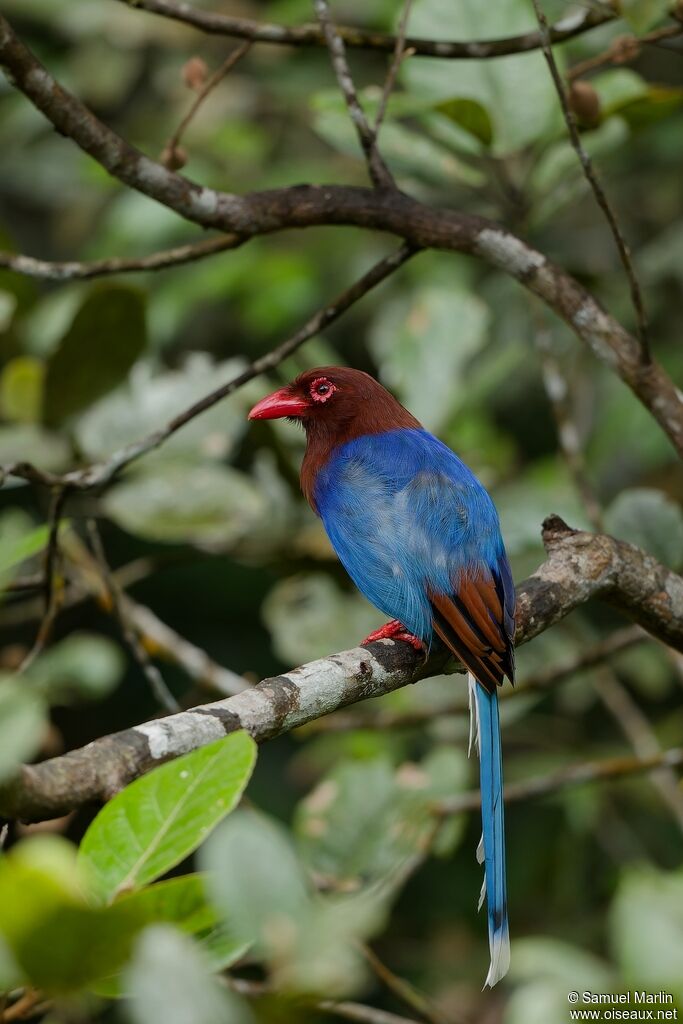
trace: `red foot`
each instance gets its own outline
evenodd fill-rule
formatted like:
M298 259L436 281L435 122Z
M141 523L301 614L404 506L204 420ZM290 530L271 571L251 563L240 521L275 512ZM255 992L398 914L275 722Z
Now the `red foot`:
M420 639L406 630L402 623L397 620L392 620L374 631L363 641L361 645L366 645L374 641L387 638L394 640L399 640L408 643L417 650L424 650L424 645Z

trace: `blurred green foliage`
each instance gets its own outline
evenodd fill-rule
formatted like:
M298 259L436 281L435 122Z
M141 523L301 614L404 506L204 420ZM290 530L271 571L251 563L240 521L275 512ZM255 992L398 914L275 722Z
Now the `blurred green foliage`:
M100 812L61 823L69 839L25 837L17 829L0 864L0 991L28 982L59 995L49 1021L80 1019L246 1024L320 1019L309 1003L322 996L360 997L398 1013L407 1009L372 978L356 944L371 938L390 967L432 995L448 1014L515 1024L565 1024L568 990L666 989L683 1010L681 814L675 815L648 778L575 790L509 808L508 828L512 971L501 996L480 993L487 957L485 924L477 914L476 814L447 820L435 835L429 802L470 788L476 769L466 762L467 718L451 709L462 681L440 678L383 697L385 710L434 712L416 728L306 732L263 746L248 794L256 806L227 817L201 850L197 875L187 857L238 798L251 772L250 752L208 748L138 781ZM465 257L425 252L276 370L197 418L101 492L71 495L57 582L63 604L51 644L18 679L12 675L30 650L43 609L41 591L22 586L42 571L49 496L36 487L6 484L0 496L0 778L23 759L51 754L148 718L158 709L104 599L94 592L75 537L87 541L86 518L98 518L109 560L131 596L220 663L254 679L355 644L381 620L351 586L297 489L303 436L288 422L246 424L248 407L270 387L317 363L347 363L373 372L471 465L495 496L517 580L541 562L540 521L554 511L576 526L589 525L558 440L536 341L543 332L562 371L590 483L604 509L605 528L679 569L683 566L683 476L664 435L627 389L517 284ZM0 270L0 462L27 460L55 473L96 461L153 431L281 340L394 244L356 229L323 228L267 238L187 266L96 282L38 282ZM617 253L570 145L543 57L539 52L486 61L406 59L379 139L400 186L426 202L490 216L515 230L578 278L631 329L635 322ZM680 157L683 141L681 51L647 45L631 66L601 69L589 78L601 102L596 125L581 132L618 213L643 285L655 352L675 380L683 380L680 322L683 280ZM243 191L308 182L366 183L356 138L323 50L257 45L203 105L184 137L190 176L216 188ZM52 71L113 127L149 154L157 156L193 100L180 72L194 54L216 69L233 44L107 0L5 0L3 10ZM2 246L51 260L133 257L197 239L197 229L108 177L3 81L0 86L0 230ZM516 780L629 748L619 723L603 706L592 669L549 691L503 703L507 776ZM652 642L626 651L611 665L665 746L679 744L683 724L680 661ZM441 39L512 35L535 27L527 0L414 0L409 32ZM616 616L599 607L581 610L519 652L520 678L579 653L620 624ZM617 35L666 24L666 2L623 0L623 17L556 49L561 68L603 51ZM256 978L261 964L282 993L250 1005L209 977L239 959ZM354 50L350 59L365 108L376 111L387 60ZM346 0L333 13L348 23L392 31L397 5ZM249 16L296 23L312 18L308 1L274 0L240 7ZM150 642L148 647L175 693L189 705L207 694ZM131 886L104 906L125 874ZM566 4L552 0L548 16L567 14ZM191 799L185 771L201 780ZM124 1010L107 1000L126 992Z

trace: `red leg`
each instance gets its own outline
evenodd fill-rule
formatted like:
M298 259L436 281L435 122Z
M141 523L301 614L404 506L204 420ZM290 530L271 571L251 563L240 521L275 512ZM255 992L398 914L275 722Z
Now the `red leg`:
M404 625L397 620L392 620L374 631L363 641L361 645L365 645L378 640L387 638L394 640L399 640L408 643L417 650L423 650L424 646L422 642L419 638L407 631Z

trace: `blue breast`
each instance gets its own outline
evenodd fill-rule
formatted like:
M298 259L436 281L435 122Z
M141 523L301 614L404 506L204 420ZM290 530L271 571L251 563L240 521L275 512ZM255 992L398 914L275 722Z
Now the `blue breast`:
M497 513L489 495L471 471L447 446L425 430L403 428L379 434L361 436L337 448L319 473L314 490L316 506L335 551L359 590L389 617L398 619L428 645L432 635L432 616L427 592L452 594L463 569L497 569L505 559Z

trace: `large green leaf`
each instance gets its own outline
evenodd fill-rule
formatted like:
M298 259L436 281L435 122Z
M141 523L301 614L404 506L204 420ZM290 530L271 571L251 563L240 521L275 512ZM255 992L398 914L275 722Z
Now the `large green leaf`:
M7 509L0 517L0 584L11 576L11 570L23 562L39 553L46 545L49 534L49 527L45 525L34 527L31 520L21 511L17 509Z
M612 945L628 986L654 992L661 990L672 993L677 1002L683 1006L683 870L666 873L645 866L628 871L620 884L610 917Z
M212 977L200 951L190 939L167 925L154 925L145 930L138 942L133 962L126 975L125 988L128 996L127 1017L135 1024L150 1024L155 1021L171 1024L253 1024L253 1015L244 1001L217 983Z
M452 61L439 59L404 61L401 74L413 95L435 105L452 100L477 102L485 111L492 127L491 149L496 156L505 156L541 139L558 123L557 97L543 57L540 51L492 59ZM417 0L411 12L410 31L417 36L440 39L486 39L523 33L537 27L532 6L524 0L506 0L504 4L482 3L478 0Z
M296 816L296 829L304 856L312 869L319 875L339 882L368 885L380 881L391 882L393 875L414 856L423 850L426 838L432 834L434 821L428 805L439 797L450 796L464 789L469 777L467 762L463 751L443 747L419 764L406 764L396 771L387 758L342 762L332 770L300 805ZM449 835L451 844L460 836L463 822L453 822L457 830Z
M89 459L98 460L154 431L221 384L237 376L245 367L245 360L233 359L217 363L205 353L192 353L178 369L154 372L152 366L146 363L139 364L124 385L98 403L77 419L74 428L79 447ZM170 459L208 459L219 460L231 455L247 427L247 412L256 399L264 393L257 382L253 382L191 421L171 437L155 452L147 457L146 462Z
M6 676L0 676L0 782L13 774L17 766L34 755L38 748L47 724L43 702L37 696L26 684Z
M683 512L678 504L662 492L649 488L632 488L622 492L605 512L605 527L606 531L647 551L669 566L679 568L683 563Z
M93 983L123 964L129 955L134 937L143 923L134 909L122 906L94 908L87 903L76 866L76 849L59 837L37 837L23 842L0 861L0 931L21 971L31 984L50 993L70 992Z
M223 548L231 546L267 514L265 499L247 474L231 467L208 463L164 462L145 467L137 475L115 486L103 499L103 508L107 515L122 528L145 539L173 543L188 543Z
M197 848L221 819L235 807L250 777L256 758L256 744L245 732L237 732L156 769L129 785L100 811L85 834L79 853L79 859L85 873L90 879L94 893L103 901L110 900L118 893L137 888L163 875Z
M18 356L7 363L0 376L0 410L4 418L12 421L32 423L39 419L41 413L45 365L41 360L28 356Z
M248 947L230 936L220 920L216 908L207 901L205 879L200 874L190 874L148 885L136 892L124 894L112 906L122 907L138 919L142 927L153 924L170 924L196 939L203 953L205 961L213 970L223 970L242 957ZM103 996L114 997L121 995L122 981L120 972L108 977L96 986L96 991Z
M119 285L98 285L92 289L78 311L69 328L47 361L43 412L45 423L56 424L85 408L123 381L132 366L143 352L146 344L145 309L143 295L136 289Z
M74 699L100 699L113 689L120 680L125 668L125 659L120 647L107 637L100 635L74 632L48 649L30 666L27 675L33 685L53 704L67 703Z
M383 382L400 396L404 403L428 429L438 430L455 410L466 389L466 369L468 360L484 346L489 320L489 310L458 273L458 265L450 266L450 274L436 284L426 284L413 295L401 296L385 304L373 325L370 346L379 364Z
M377 628L385 618L355 591L344 590L331 578L321 573L311 573L291 576L277 583L269 593L262 607L263 618L271 633L277 654L288 664L298 664L328 655L332 651L343 650L356 645L373 630Z
M303 869L289 837L281 825L261 814L250 811L239 811L220 826L200 853L200 861L208 876L207 884L214 901L224 916L229 931L237 941L255 942L261 951L272 952L273 947L281 943L291 945L299 922L308 910L310 895Z

